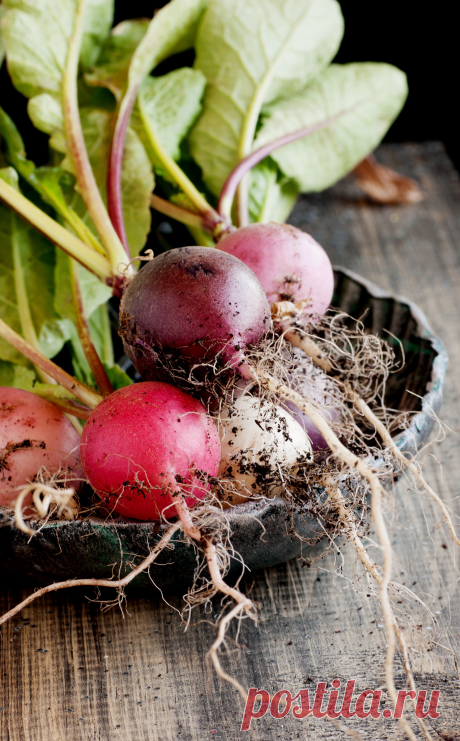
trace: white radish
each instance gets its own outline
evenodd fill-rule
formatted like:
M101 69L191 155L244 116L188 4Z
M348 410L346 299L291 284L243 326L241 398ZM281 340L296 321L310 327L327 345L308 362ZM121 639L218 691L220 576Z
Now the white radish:
M241 396L230 406L224 407L217 421L221 443L222 456L218 475L230 485L222 484L225 491L225 503L233 505L245 501L252 496L272 498L282 492L285 476L294 474L299 467L313 462L312 446L308 435L287 411L269 401L245 394Z

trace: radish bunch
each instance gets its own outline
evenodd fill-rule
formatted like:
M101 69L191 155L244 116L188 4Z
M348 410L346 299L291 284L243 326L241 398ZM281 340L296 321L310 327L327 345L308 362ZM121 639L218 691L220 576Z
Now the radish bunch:
M325 509L349 536L364 566L380 586L379 594L388 632L394 638L394 619L387 589L391 567L391 548L382 513L383 488L368 457L358 456L352 446L346 447L336 430L341 421L336 388L322 373L308 371L293 383L280 381L255 359L264 353L264 341L274 329L325 371L336 373L306 331L284 317L302 310L313 315L326 311L332 292L332 267L319 245L292 228L275 225L255 225L225 236L217 248L189 247L172 250L148 262L127 285L120 305L120 332L126 352L145 381L95 399L92 391L59 374L60 381L81 401L95 407L86 422L80 445L83 472L104 506L127 517L155 521L178 518L179 522L170 526L145 561L121 580L75 580L63 582L53 588L90 584L123 588L139 571L147 568L180 528L198 547L206 559L209 574L199 571L198 601L219 592L229 596L237 603L220 621L219 634L210 651L216 671L246 696L240 684L222 670L217 654L229 622L239 615L255 616L255 605L236 588L228 586L223 578L229 557L224 541L209 519L215 508L200 504L209 492L213 497L230 478L230 492L223 505L235 505L249 497L272 496L286 492L285 474L299 478L301 488L307 481L314 450L328 450L326 461L322 453L316 485L327 491ZM340 382L347 402L374 428L391 455L405 465L439 505L456 543L460 544L445 506L424 480L415 463L406 460L379 419L346 379ZM371 498L373 519L383 550L383 578L362 544L354 514L354 503L343 494L358 483ZM15 480L14 464L26 446L36 458L47 445L23 445L25 429L18 430L17 440L4 435L3 470L11 465L11 479L2 485L1 496L9 499ZM67 470L79 464L77 455L69 465L71 437L63 444L69 429L63 414L55 431L59 437L58 458L47 457L46 466ZM40 590L1 619L6 620L45 591ZM273 325L268 297L280 300ZM28 475L33 477L36 465L30 457ZM218 399L218 384L208 379L220 380L223 398ZM38 355L28 351L30 360L42 362ZM53 417L50 432L59 422ZM389 668L386 681L393 679ZM227 398L225 388L234 391ZM5 405L4 415L12 414Z
M174 516L176 504L190 508L202 500L217 472L234 477L234 492L245 488L244 497L280 493L279 471L311 463L312 453L309 436L288 412L250 393L233 403L225 402L220 416L212 406L202 370L215 377L240 376L250 384L254 382L254 370L247 361L248 351L258 346L272 326L267 292L270 288L268 277L270 269L285 279L295 273L299 280L294 284L297 298L311 300L311 308L326 308L332 286L332 270L326 255L315 241L292 227L271 224L242 229L224 238L217 249L191 246L172 250L146 263L125 289L120 308L120 331L126 352L145 381L116 391L95 407L85 426L81 443L82 466L88 481L107 507L125 516L148 521ZM241 256L255 254L264 286L250 267L229 249L232 244ZM265 243L268 268L263 270L262 249ZM198 380L196 387L190 386L189 380L193 373ZM319 280L318 269L322 266L324 281ZM200 400L184 392L192 390Z
M256 373L248 361L248 352L257 347L272 326L268 296L283 297L281 281L292 286L296 298L309 301L309 309L326 308L330 295L333 275L327 256L315 241L292 227L261 224L234 232L222 240L218 248L188 247L172 250L148 262L128 285L121 300L120 331L127 354L145 381L119 390L97 404L86 423L81 441L81 460L85 476L106 507L132 519L155 520L173 516L179 505L191 508L201 501L210 487L209 480L223 472L234 477L234 492L245 488L245 496L279 494L279 471L312 462L312 450L308 434L287 411L254 395ZM31 409L13 422L17 432L3 434L2 504L14 499L17 486L31 481L42 464L52 473L57 468L75 468L79 462L78 435L61 411L31 393L8 389L8 397ZM206 375L216 377L240 376L252 390L233 404L227 399L219 416L207 392ZM192 388L188 380L193 376L199 380L192 396L184 391ZM41 428L33 415L33 408L40 409L43 421ZM11 412L4 403L2 414L6 421ZM322 266L324 281L317 276ZM265 247L267 265L262 264ZM271 271L277 281L268 280ZM250 267L255 267L262 283ZM233 252L245 258L249 266Z

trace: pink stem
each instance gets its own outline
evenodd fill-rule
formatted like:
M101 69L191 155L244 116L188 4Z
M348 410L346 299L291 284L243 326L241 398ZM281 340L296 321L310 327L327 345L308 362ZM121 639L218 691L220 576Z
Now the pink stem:
M324 128L336 119L339 116L334 116L319 123L305 127L267 143L244 158L237 164L228 177L222 189L217 207L217 211L222 218L228 219L233 201L239 184L244 176L256 165L268 156L275 150Z
M131 256L127 238L123 212L122 191L122 169L125 144L128 125L137 95L138 86L130 92L129 97L125 98L122 102L116 124L112 141L107 178L107 195L109 216L130 260Z

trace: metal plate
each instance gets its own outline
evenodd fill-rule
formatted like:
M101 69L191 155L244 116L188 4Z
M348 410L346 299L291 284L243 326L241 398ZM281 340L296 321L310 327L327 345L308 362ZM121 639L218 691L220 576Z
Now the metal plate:
M378 286L343 268L336 268L333 305L356 318L361 318L367 329L389 340L396 337L394 348L397 353L404 349L405 363L401 370L391 376L387 386L387 404L400 410L417 411L408 430L394 437L402 451L416 450L427 439L434 424L433 414L440 411L447 364L447 354L440 340L433 335L424 315L416 305L407 299L384 292ZM49 523L31 538L1 518L0 512L0 555L3 579L40 584L70 578L109 578L113 575L124 574L132 568L133 556L145 557L158 538L158 526L152 523L122 522L112 524L99 520ZM321 533L321 525L316 520L297 514L292 521L282 500L275 499L268 502L243 504L225 513L231 524L233 547L251 570L275 565L300 555L301 544L298 538L289 534L293 527L305 538ZM140 574L132 585L142 589L152 588L154 584L164 589L182 589L192 582L197 560L196 551L177 536L174 549L165 551L151 567L149 573ZM241 571L241 562L234 558L231 570L235 575ZM306 555L305 545L301 554Z

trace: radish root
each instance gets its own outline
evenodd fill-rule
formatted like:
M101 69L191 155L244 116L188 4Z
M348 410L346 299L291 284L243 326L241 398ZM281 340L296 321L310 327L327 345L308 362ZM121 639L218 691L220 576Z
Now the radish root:
M204 551L212 583L217 591L229 596L237 603L228 614L220 619L218 635L209 652L213 666L219 677L233 685L240 693L245 703L247 699L247 693L241 684L222 669L217 651L224 641L226 632L231 621L244 612L254 619L256 610L255 604L237 589L227 585L223 579L219 565L216 545L211 537L203 536L202 532L194 525L191 513L180 496L171 497L185 533L200 544Z
M375 580L379 589L379 598L386 627L388 646L385 662L385 671L387 687L392 701L396 704L397 694L393 676L394 657L397 639L402 653L405 671L411 689L415 691L415 682L410 666L406 643L391 606L389 591L391 584L392 549L382 512L383 488L372 470L365 471L355 463L354 467L367 479L371 487L372 516L383 552L383 570L381 574L376 565L369 556L360 539L352 509L347 508L345 499L336 483L330 478L325 478L324 483L329 502L334 505L343 524L344 531L353 545L365 569ZM355 409L371 423L396 460L406 466L441 509L453 540L460 545L447 509L440 498L425 481L415 463L403 455L396 445L382 421L377 417L366 402L354 390L349 381L342 382L338 379ZM294 305L289 302L283 302L272 307L275 321L284 338L291 344L301 350L319 367L328 374L333 371L332 365L312 338L308 336L297 327L292 327L292 319L303 310L302 304ZM341 442L333 434L327 435L327 421L319 419L322 415L304 400L294 398L286 393L285 388L280 388L275 380L265 377L260 378L259 383L267 386L269 390L295 403L297 407L307 414L323 435L333 454L350 466L349 457L341 458L342 451L336 444ZM400 722L406 734L415 741L416 737L403 716ZM430 733L422 719L416 719L426 739L431 739ZM411 700L415 709L415 699Z
M414 678L410 668L407 647L388 598L388 589L391 583L388 579L388 585L382 584L385 573L381 574L376 565L369 556L358 534L353 512L346 507L346 502L338 486L331 479L325 479L324 484L328 494L329 501L336 506L338 514L344 524L344 531L353 545L365 569L374 579L380 590L384 588L387 598L387 605L383 606L381 590L379 594L380 601L384 615L391 623L391 634L396 635L403 657L405 670L411 689L416 690ZM393 661L395 646L389 643L385 664L387 684L390 696L395 705L397 694L393 679ZM404 718L399 719L405 731L411 740L415 741L415 736ZM420 727L427 739L432 739L422 719L417 719ZM387 636L389 623L386 618ZM415 709L416 701L412 699L413 704ZM386 545L391 549L391 543ZM383 526L384 522L382 517Z
M45 518L50 512L50 508L55 504L55 516L59 517L63 517L68 520L73 520L76 516L78 512L78 504L75 498L75 491L73 488L61 489L48 485L36 482L23 487L15 502L15 521L18 528L29 535L35 535L35 531L26 524L23 517L23 506L26 499L29 495L32 495L32 502L37 512L40 519Z
M453 542L460 546L460 540L457 535L449 513L445 504L439 496L425 480L416 464L410 459L405 457L399 449L385 426L365 401L352 387L349 381L341 381L344 390L357 411L370 422L396 460L402 463L412 474L441 510L442 514L450 533ZM301 331L300 327L289 328L293 318L302 312L304 301L294 305L290 302L281 302L274 305L273 314L279 328L283 333L284 338L291 344L301 350L319 367L327 373L331 373L333 369L331 364L311 337Z
M48 593L71 587L83 586L106 587L111 587L121 590L137 576L148 568L156 559L170 541L173 536L182 526L180 522L171 525L154 548L153 548L148 557L143 560L139 565L123 578L118 580L88 578L90 579L72 579L61 582L57 582L37 590L7 613L0 617L0 625L6 622L36 599Z

